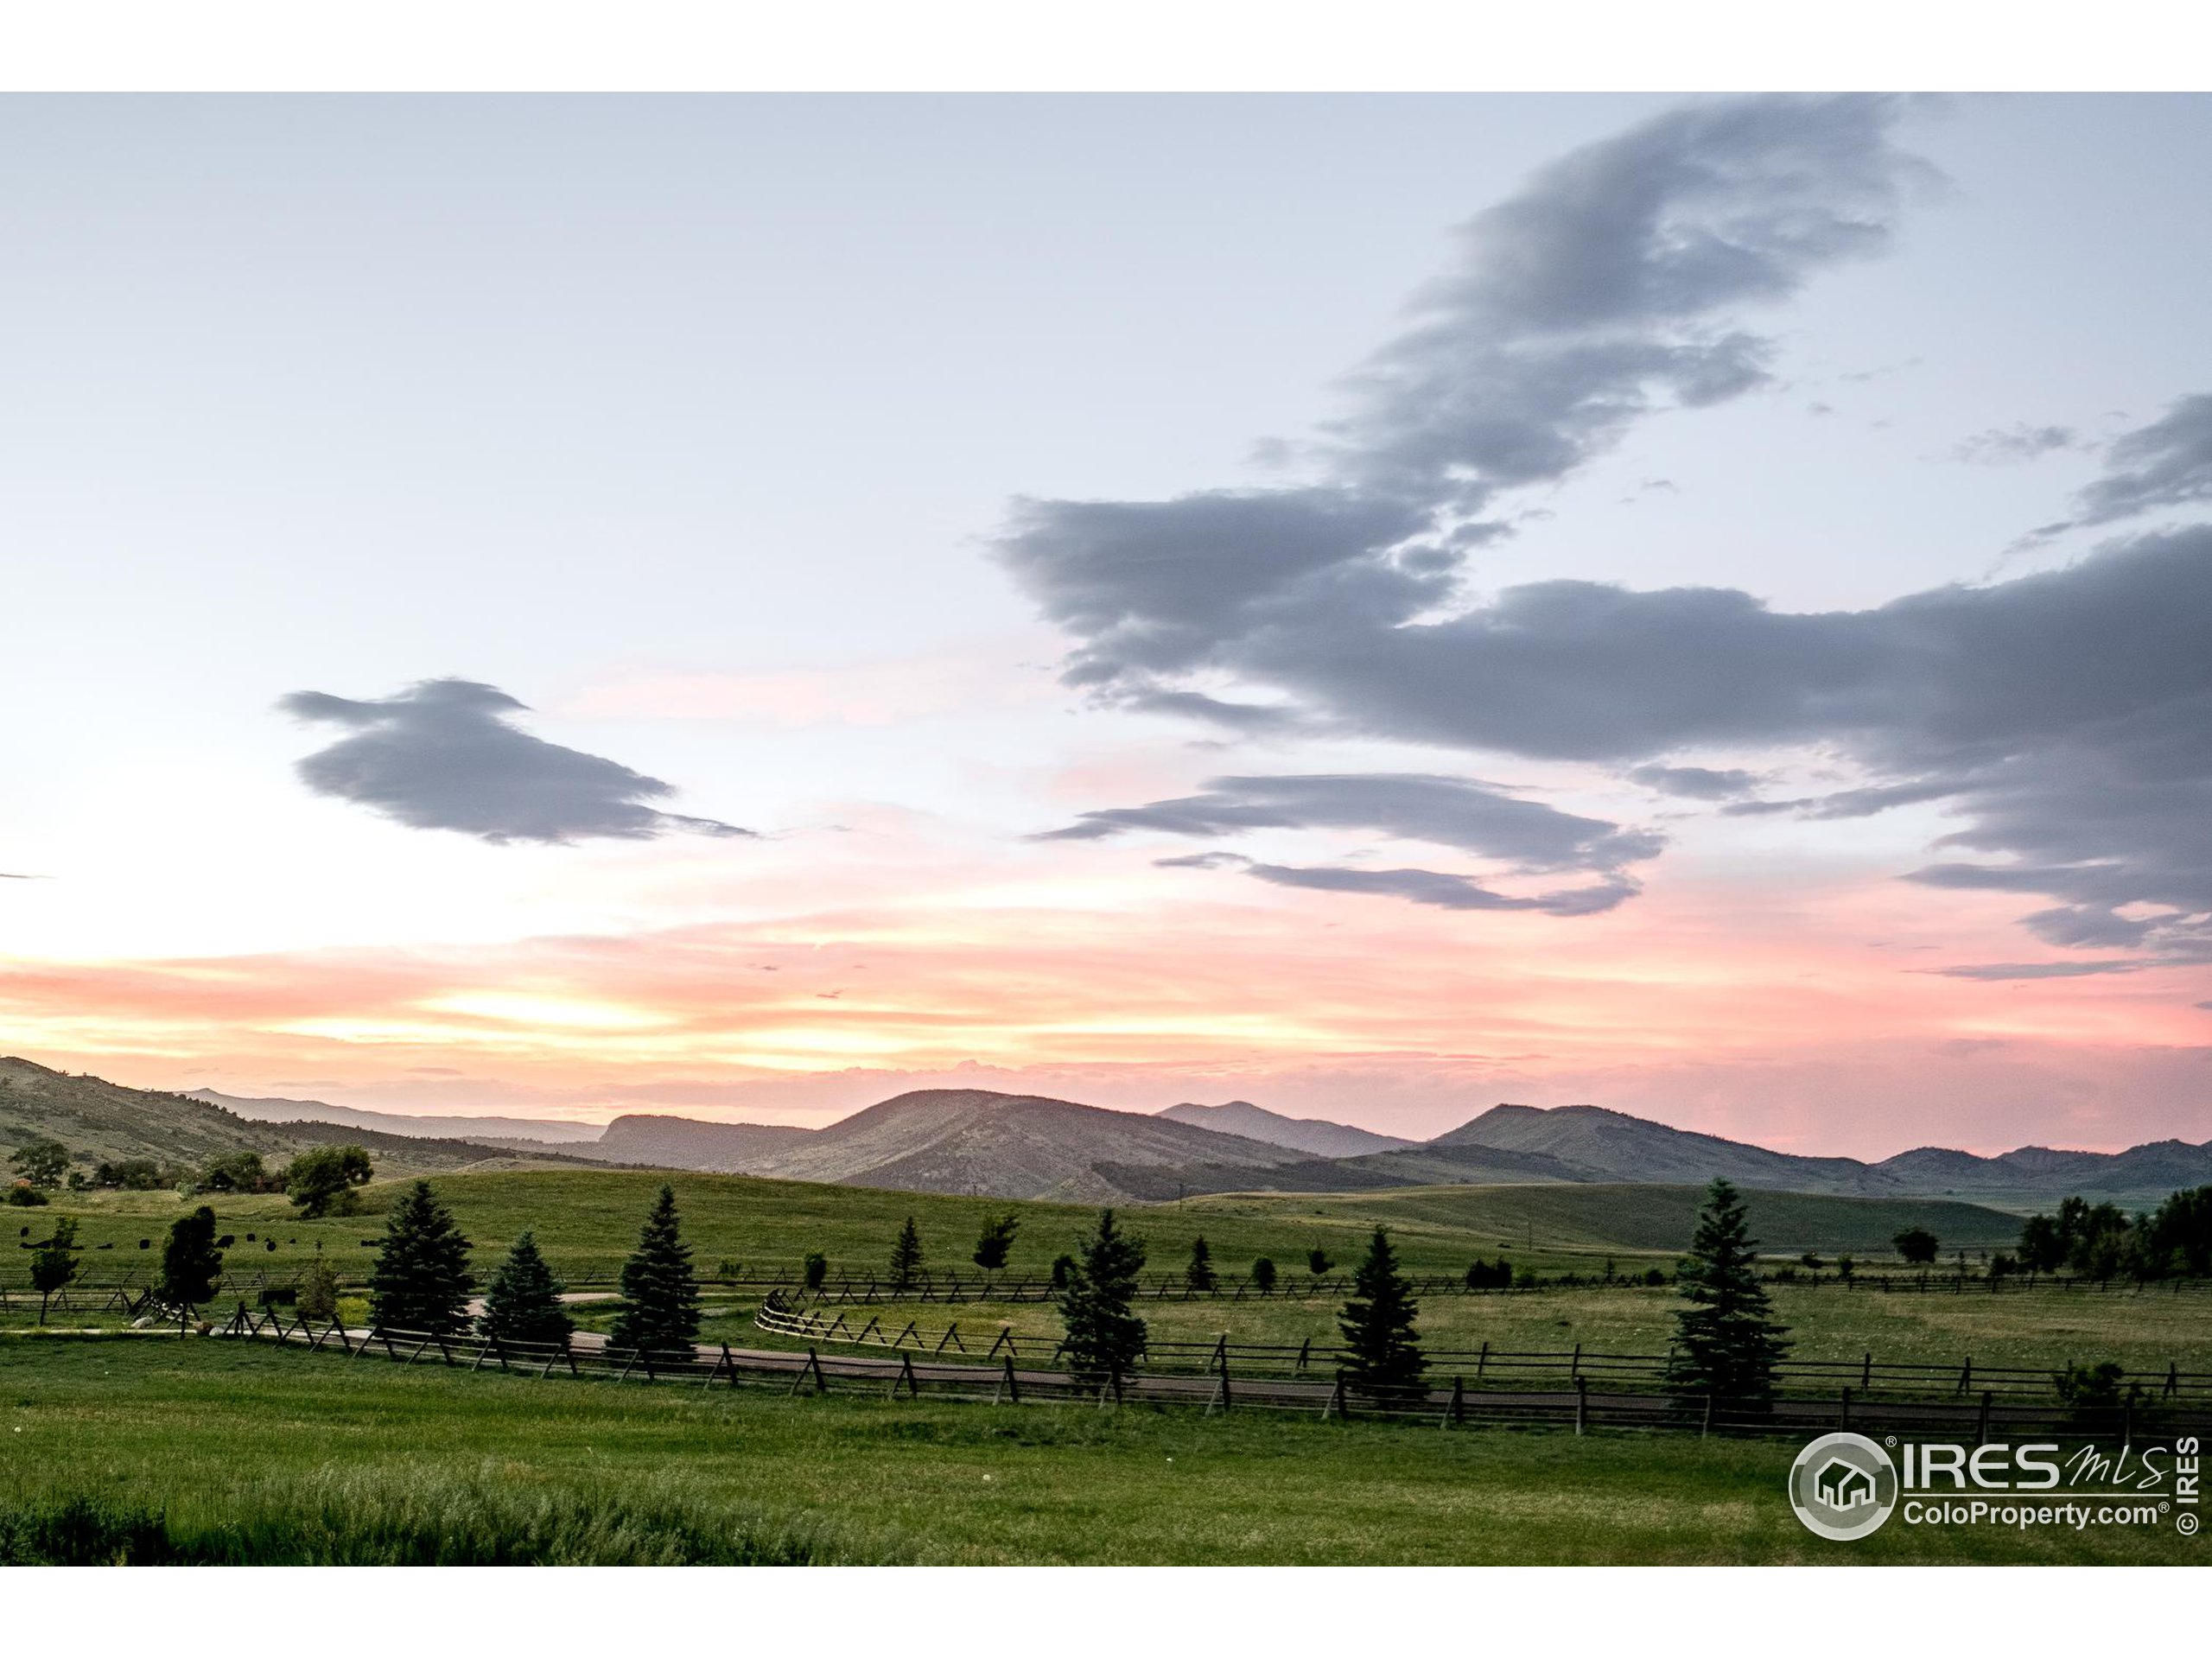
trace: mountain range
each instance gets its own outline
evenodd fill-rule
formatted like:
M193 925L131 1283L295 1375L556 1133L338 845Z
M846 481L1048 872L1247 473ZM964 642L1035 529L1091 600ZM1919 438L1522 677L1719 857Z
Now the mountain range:
M626 1114L588 1141L589 1127L547 1120L492 1117L410 1118L319 1103L135 1090L13 1059L0 1060L0 1146L48 1133L89 1156L194 1160L231 1148L282 1153L336 1139L363 1141L391 1171L594 1162L744 1173L787 1179L1015 1198L1151 1202L1221 1192L1343 1192L1417 1186L1548 1183L1700 1185L1719 1175L1748 1188L1868 1198L1955 1197L2008 1208L2031 1209L2070 1194L2143 1205L2180 1188L2212 1183L2212 1146L2169 1139L2111 1154L2029 1147L1989 1158L1951 1148L1919 1147L1877 1162L1782 1153L1591 1105L1497 1105L1428 1141L1414 1141L1325 1120L1288 1117L1246 1102L1180 1104L1155 1114L1114 1110L1059 1099L972 1090L925 1090L896 1096L823 1128L709 1122L661 1114Z

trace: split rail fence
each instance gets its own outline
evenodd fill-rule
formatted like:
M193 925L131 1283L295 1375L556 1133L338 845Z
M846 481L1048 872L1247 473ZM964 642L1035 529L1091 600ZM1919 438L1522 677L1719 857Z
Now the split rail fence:
M1567 1390L1468 1388L1465 1376L1433 1376L1427 1387L1377 1392L1350 1385L1343 1376L1300 1379L1239 1375L1230 1366L1209 1374L1141 1371L1103 1389L1061 1370L1020 1365L1007 1352L995 1363L957 1363L906 1350L880 1356L703 1347L659 1355L611 1351L602 1344L511 1343L477 1335L356 1330L240 1308L219 1334L381 1362L503 1372L538 1380L562 1378L817 1395L844 1392L887 1398L960 1400L1001 1404L1150 1405L1215 1412L1262 1410L1330 1418L1371 1418L1448 1427L1482 1423L1512 1426L1802 1436L1834 1427L1991 1437L2028 1435L2133 1443L2141 1433L2212 1433L2212 1412L2202 1405L2137 1402L2092 1410L1999 1401L1992 1389L1965 1402L1858 1396L1847 1385L1834 1399L1785 1398L1764 1402L1602 1389L1584 1377Z
M1964 1400L1981 1391L2016 1398L2055 1395L2055 1373L2050 1369L1977 1366L1970 1357L1954 1363L1877 1361L1870 1351L1857 1361L1783 1360L1778 1373L1783 1393L1832 1395L1848 1389L1857 1396ZM1058 1363L1065 1341L1046 1335L1018 1333L1007 1325L963 1332L957 1322L944 1328L804 1309L772 1292L756 1312L754 1324L766 1333L810 1343L880 1347L899 1351ZM1484 1342L1477 1351L1424 1349L1431 1370L1461 1376L1474 1388L1511 1391L1547 1381L1643 1392L1664 1392L1669 1356L1609 1354L1583 1349L1522 1351L1497 1349ZM1150 1340L1143 1359L1147 1371L1223 1374L1231 1370L1247 1377L1294 1379L1335 1372L1347 1359L1343 1349L1308 1340L1294 1345L1231 1342L1225 1334L1211 1342ZM2154 1370L2135 1377L2139 1392L2164 1405L2212 1408L2212 1372L2184 1371L2170 1360L2162 1373Z

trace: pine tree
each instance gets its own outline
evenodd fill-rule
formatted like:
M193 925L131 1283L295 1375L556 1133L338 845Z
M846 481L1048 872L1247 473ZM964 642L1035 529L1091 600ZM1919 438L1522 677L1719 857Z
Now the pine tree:
M890 1277L894 1292L905 1293L912 1287L922 1269L924 1256L922 1243L914 1217L910 1215L906 1220L893 1246L889 1262Z
M1676 1313L1677 1336L1667 1373L1669 1385L1679 1393L1717 1395L1726 1401L1764 1401L1775 1391L1777 1365L1787 1348L1786 1328L1772 1318L1770 1301L1757 1276L1756 1241L1749 1236L1746 1211L1737 1190L1726 1179L1716 1179L1711 1185L1688 1255L1677 1270L1677 1286L1689 1305Z
M1008 1215L984 1220L972 1259L978 1267L988 1271L1001 1269L1006 1266L1012 1244L1021 1224L1014 1215Z
M1395 1390L1418 1386L1427 1363L1416 1340L1413 1324L1419 1307L1400 1271L1387 1228L1375 1228L1366 1255L1354 1272L1352 1294L1338 1319L1348 1354L1344 1372L1345 1382L1372 1390Z
M505 1342L565 1345L574 1327L559 1299L564 1287L554 1274L536 1244L532 1231L526 1230L518 1236L487 1286L485 1311L477 1322L480 1333L486 1338Z
M690 1247L681 1241L673 1187L664 1185L641 1231L638 1248L625 1264L621 1276L623 1305L611 1327L608 1340L613 1348L649 1356L673 1352L689 1356L697 1336L700 1320L700 1297Z
M222 1266L222 1252L216 1243L217 1220L211 1207L203 1205L171 1224L154 1294L163 1305L187 1312L213 1299Z
M58 1218L49 1238L40 1244L31 1259L31 1285L41 1295L39 1324L43 1325L50 1298L76 1279L79 1265L76 1240L78 1222L73 1217Z
M369 1281L371 1322L376 1328L443 1336L463 1331L468 1324L467 1304L475 1281L467 1268L471 1243L459 1232L450 1211L435 1198L428 1181L417 1179L400 1198L388 1218L385 1236Z
M1102 1210L1095 1233L1080 1242L1068 1268L1058 1300L1066 1336L1064 1351L1071 1371L1084 1385L1118 1392L1120 1381L1133 1371L1147 1346L1147 1324L1131 1311L1147 1255L1142 1243L1118 1231L1112 1209Z
M1190 1259L1185 1273L1186 1286L1192 1292L1211 1293L1217 1287L1217 1280L1211 1262L1210 1247L1202 1235L1194 1238Z

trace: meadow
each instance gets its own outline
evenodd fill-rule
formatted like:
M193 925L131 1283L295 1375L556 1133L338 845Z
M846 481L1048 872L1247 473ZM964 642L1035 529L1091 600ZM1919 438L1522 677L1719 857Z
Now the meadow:
M1021 1220L1007 1271L1039 1275L1095 1222L1096 1206L1003 1201L697 1173L610 1170L509 1172L436 1176L432 1184L474 1244L477 1268L486 1273L519 1231L531 1229L556 1270L575 1280L612 1280L635 1242L638 1227L664 1180L673 1185L700 1269L793 1274L808 1252L825 1254L835 1274L879 1274L904 1217L917 1218L931 1268L975 1274L969 1255L984 1219L1010 1211ZM1521 1186L1411 1189L1362 1195L1225 1195L1123 1210L1131 1229L1150 1243L1153 1270L1179 1274L1194 1236L1205 1235L1224 1277L1241 1277L1261 1255L1294 1277L1316 1246L1341 1265L1354 1260L1376 1222L1389 1224L1409 1272L1458 1275L1478 1255L1550 1274L1669 1266L1690 1237L1700 1191L1688 1186ZM280 1195L205 1194L186 1200L172 1192L60 1193L46 1209L0 1211L21 1242L43 1236L53 1216L78 1216L87 1274L105 1281L133 1269L150 1273L168 1225L192 1205L209 1204L233 1242L226 1260L232 1272L291 1274L321 1249L346 1278L365 1274L397 1183L378 1183L361 1192L359 1213L307 1221ZM1758 1192L1749 1196L1752 1223L1770 1251L1855 1251L1864 1261L1887 1253L1891 1236L1908 1224L1928 1225L1950 1249L2008 1248L2018 1236L2018 1219L1972 1205L1938 1200L1870 1200ZM22 1283L22 1268L0 1264L8 1283Z
M2201 1562L2202 1548L2170 1529L1886 1529L1859 1544L1827 1544L1797 1525L1783 1495L1794 1444L1618 1433L1436 1428L1288 1417L1058 1406L1007 1407L500 1377L176 1336L76 1338L0 1335L0 1559L308 1562L601 1561L1296 1563L1686 1562Z

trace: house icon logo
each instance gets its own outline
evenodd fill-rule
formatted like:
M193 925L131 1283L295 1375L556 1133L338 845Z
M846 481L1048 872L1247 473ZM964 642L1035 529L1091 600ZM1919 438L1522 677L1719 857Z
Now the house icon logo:
M1898 1479L1888 1452L1874 1440L1856 1433L1840 1432L1821 1436L1806 1446L1794 1461L1788 1482L1792 1507L1805 1527L1821 1537L1847 1542L1871 1535L1888 1519L1898 1499Z

